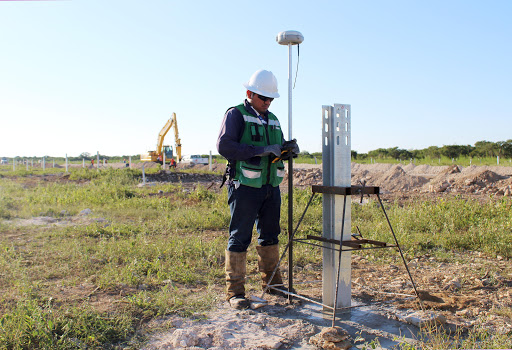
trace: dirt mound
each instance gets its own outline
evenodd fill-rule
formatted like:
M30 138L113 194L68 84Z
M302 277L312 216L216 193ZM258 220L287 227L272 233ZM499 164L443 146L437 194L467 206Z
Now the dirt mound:
M461 171L459 167L453 166L432 179L429 183L423 186L422 192L447 192L473 194L489 194L511 196L512 194L511 188L512 182L509 177L498 174L490 170L473 167Z
M502 176L494 172L489 170L485 170L473 177L474 176L468 176L465 181L467 185L472 184L477 184L481 186L485 186L491 183L493 183L506 178L505 176Z
M419 176L408 175L400 165L395 165L385 173L379 177L371 180L366 184L381 187L383 191L394 192L409 191L418 189L429 181L425 177Z
M409 175L413 175L432 176L434 176L447 170L447 166L434 166L426 164L422 165L416 166L410 170L406 171Z
M440 174L448 175L451 174L461 173L461 167L460 167L457 165L451 165L453 166L450 166L444 171Z

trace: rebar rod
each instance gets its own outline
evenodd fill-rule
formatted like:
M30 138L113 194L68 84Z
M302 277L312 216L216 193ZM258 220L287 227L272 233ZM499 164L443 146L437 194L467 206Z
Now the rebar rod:
M379 194L376 194L387 221L392 234L404 265L412 284L416 295L419 301L420 306L423 312L425 309L423 303L416 287L416 285L411 274L407 264L404 257L402 250L397 239L393 229L386 211Z

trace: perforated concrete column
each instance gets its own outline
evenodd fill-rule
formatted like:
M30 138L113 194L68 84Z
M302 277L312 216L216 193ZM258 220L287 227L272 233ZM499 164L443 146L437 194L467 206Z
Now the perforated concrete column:
M322 144L323 186L336 186L351 187L351 124L350 105L344 104L334 104L334 106L322 106ZM341 252L341 265L339 265L339 251L323 248L323 304L334 307L336 291L336 285L338 270L338 266L341 266L336 307L347 307L351 305L351 252ZM350 196L347 196L344 223L343 218L343 196L337 195L323 194L323 238L340 240L342 228L344 224L343 240L349 240L351 236L351 223Z

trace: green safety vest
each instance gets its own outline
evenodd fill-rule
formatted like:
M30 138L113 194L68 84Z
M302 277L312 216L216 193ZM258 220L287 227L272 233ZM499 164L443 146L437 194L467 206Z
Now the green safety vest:
M259 188L266 184L270 184L274 187L279 185L283 179L285 174L284 163L280 160L272 164L270 156L259 157L261 162L257 165L244 161L236 161L235 166L235 173L234 180L238 180L240 184L252 187ZM262 147L275 144L281 145L283 141L281 126L276 116L269 112L267 126L260 119L251 114L245 109L244 104L241 104L235 107L241 112L244 119L245 127L240 143Z

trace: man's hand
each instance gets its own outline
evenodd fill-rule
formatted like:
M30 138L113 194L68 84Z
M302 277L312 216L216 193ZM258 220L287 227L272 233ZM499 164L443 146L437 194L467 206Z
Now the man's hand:
M296 139L292 139L291 141L286 141L283 145L283 149L289 149L294 156L297 156L300 152L299 146L298 145Z
M280 158L282 160L288 160L293 157L294 158L296 158L300 152L299 145L298 147L296 139L292 139L292 140L283 142L282 151Z
M272 145L266 146L264 148L264 152L260 154L256 155L259 156L265 156L272 155L276 157L280 157L281 155L281 146L277 144Z

